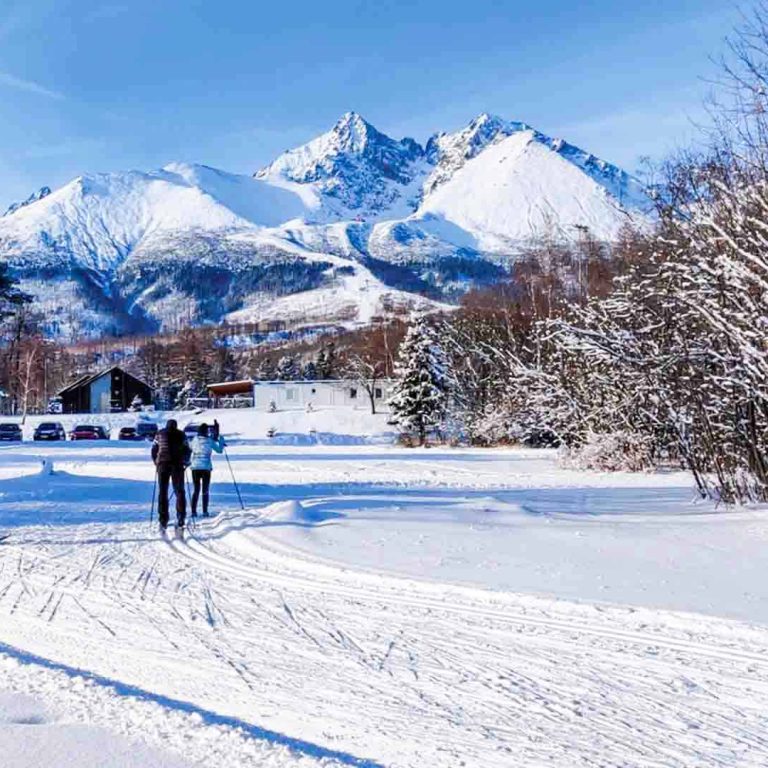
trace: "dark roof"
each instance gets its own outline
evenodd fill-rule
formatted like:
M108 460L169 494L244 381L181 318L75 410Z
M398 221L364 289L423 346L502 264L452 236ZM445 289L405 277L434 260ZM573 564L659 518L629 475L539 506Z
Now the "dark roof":
M117 366L112 366L97 373L93 374L87 374L77 379L72 383L61 389L55 394L60 395L73 389L80 388L87 385L109 373L115 370L119 370L124 376L130 377L151 389L148 384L134 375Z
M86 374L77 379L72 383L63 388L55 394L60 395L68 391L79 387L86 383L89 380L93 378L93 374Z

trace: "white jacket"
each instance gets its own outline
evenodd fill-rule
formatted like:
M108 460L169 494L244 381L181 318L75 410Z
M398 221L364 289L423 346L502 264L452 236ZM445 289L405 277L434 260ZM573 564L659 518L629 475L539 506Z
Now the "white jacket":
M196 470L212 470L212 452L223 453L224 441L222 437L216 440L210 436L205 437L198 435L192 439L190 446L192 451L190 465L191 469Z

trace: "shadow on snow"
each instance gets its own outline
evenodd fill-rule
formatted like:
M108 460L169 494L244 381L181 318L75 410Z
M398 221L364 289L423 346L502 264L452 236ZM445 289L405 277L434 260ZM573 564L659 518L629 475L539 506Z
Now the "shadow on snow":
M591 488L587 487L490 489L404 486L396 483L330 483L272 485L249 483L240 483L240 491L247 507L251 509L282 501L306 502L314 512L303 521L274 521L273 525L304 525L329 524L347 517L357 520L378 520L461 523L482 521L502 526L513 526L535 515L556 519L594 519L630 516L657 520L668 514L673 516L711 514L713 506L689 504L693 497L692 491L684 487L638 488ZM153 496L153 479L144 480L100 477L58 471L51 475L27 475L0 482L0 528L34 525L71 525L100 523L149 522ZM238 497L225 469L215 474L211 490L212 511L239 509Z
M158 704L164 708L199 716L207 726L224 726L240 730L251 738L288 748L295 752L318 759L330 759L355 768L384 768L383 764L364 758L360 758L346 752L331 749L258 726L235 717L226 716L207 710L192 703L168 697L85 670L54 661L26 652L4 643L0 643L0 652L24 664L41 666L47 669L62 672L72 678L79 677L99 686L112 688L119 696L128 697Z

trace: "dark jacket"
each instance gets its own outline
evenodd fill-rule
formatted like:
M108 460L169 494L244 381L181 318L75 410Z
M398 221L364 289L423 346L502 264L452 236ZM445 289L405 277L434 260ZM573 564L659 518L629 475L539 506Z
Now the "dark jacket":
M184 466L189 463L191 452L185 436L181 430L164 428L158 431L152 446L151 456L156 465Z

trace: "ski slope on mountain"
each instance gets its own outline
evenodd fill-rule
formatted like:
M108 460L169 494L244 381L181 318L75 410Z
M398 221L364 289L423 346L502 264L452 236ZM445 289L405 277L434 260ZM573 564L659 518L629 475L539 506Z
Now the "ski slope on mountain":
M215 518L200 522L182 539L162 540L147 519L153 484L147 444L24 444L0 447L0 527L11 535L0 548L0 743L16 734L12 720L31 719L41 741L52 722L66 734L88 725L84 749L105 730L120 736L112 745L141 742L148 765L400 768L477 768L605 766L610 768L764 766L768 758L768 592L760 571L765 509L729 513L691 502L691 478L683 473L610 475L561 469L550 451L451 449L409 450L381 444L385 418L331 410L315 413L218 413L229 442L229 454L247 510L241 511L224 460L217 462L212 491ZM270 419L279 419L287 443L278 447L264 435ZM39 475L39 457L53 458L55 474ZM340 443L317 433L335 423Z
M356 261L301 249L292 244L285 247L286 251L292 251L303 261L322 265L326 278L320 287L279 297L265 297L256 293L244 297L245 308L229 313L226 320L235 323L248 323L274 321L309 326L332 322L345 326L367 325L375 319L393 314L408 314L412 312L453 311L455 306L426 299L420 296L388 287L362 264Z

